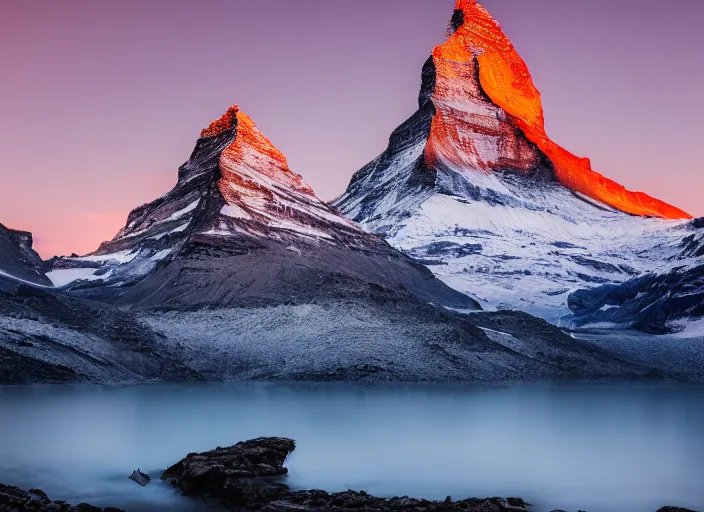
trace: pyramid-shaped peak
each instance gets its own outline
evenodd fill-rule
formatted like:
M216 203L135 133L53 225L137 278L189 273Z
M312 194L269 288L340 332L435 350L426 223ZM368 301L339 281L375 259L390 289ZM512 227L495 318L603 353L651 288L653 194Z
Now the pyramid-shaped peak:
M281 190L289 190L315 197L313 190L304 182L302 177L290 169L285 156L262 132L251 118L234 105L218 120L213 123L204 133L216 135L235 127L235 139L220 155L220 171L222 176L219 185L221 192L228 203L238 202L255 190L266 195L266 190L275 187Z
M206 128L202 130L201 135L202 138L215 137L233 128L237 122L237 115L240 111L239 106L235 104L230 107L222 116L214 121Z
M474 0L458 0L450 23L451 33L447 41L435 48L432 55L436 78L432 100L437 108L426 153L426 162L431 167L440 166L459 170L472 169L487 172L508 168L526 174L545 158L559 182L570 190L630 214L675 219L692 218L686 212L641 192L634 192L594 171L588 159L577 157L551 140L546 132L540 93L534 84L528 67L498 23L484 7Z

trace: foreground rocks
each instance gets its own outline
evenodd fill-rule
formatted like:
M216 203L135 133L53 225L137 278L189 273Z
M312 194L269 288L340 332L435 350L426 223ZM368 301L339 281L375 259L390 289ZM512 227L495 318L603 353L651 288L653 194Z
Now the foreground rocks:
M443 501L434 501L405 497L379 498L362 491L348 491L337 493L330 493L320 490L292 491L277 478L288 473L284 463L287 457L295 448L295 441L285 438L258 438L226 448L219 448L205 453L192 453L163 473L162 478L173 486L182 490L185 495L196 496L222 504L227 510L270 512L321 512L329 510L351 511L414 512L527 512L531 506L519 498L468 499L454 502L450 496ZM690 510L666 507L657 512L695 512Z
M162 479L189 496L199 497L214 504L220 504L227 510L242 512L321 512L332 510L355 512L369 511L394 512L528 512L531 506L519 498L470 499L454 501L448 496L443 502L405 497L381 498L370 495L364 491L350 491L331 493L320 490L293 491L278 479L289 471L284 466L285 460L295 448L295 441L285 438L258 438L226 448L219 448L205 453L192 453L163 473ZM87 504L71 505L61 501L51 501L43 491L36 489L25 490L0 484L0 512L125 512L115 508L99 508ZM688 509L665 506L657 512L696 512Z
M162 478L188 495L195 495L220 501L229 510L256 510L265 512L302 511L314 511L326 509L347 510L410 511L414 510L435 511L500 512L528 510L526 503L519 499L466 500L453 502L450 498L441 502L413 499L407 497L386 499L372 496L363 491L358 492L350 491L331 494L321 490L293 491L275 478L289 472L284 466L285 459L295 448L295 441L284 438L261 438L240 443L230 448L218 448L212 451L199 454L190 454L184 459L164 472Z
M502 499L498 498L484 499L470 499L453 502L450 496L444 501L432 501L405 497L379 498L370 495L363 491L358 492L348 491L340 493L330 494L323 490L290 492L278 500L270 503L261 509L262 512L320 511L329 509L344 510L390 511L447 512L455 511L476 512L524 512L529 510L529 505L517 498Z
M107 512L125 512L115 508L100 508L85 504L79 504L74 506L61 501L51 501L47 495L42 491L38 489L32 489L25 491L19 488L7 486L0 484L0 512Z
M295 448L295 441L284 438L261 438L243 442L228 448L220 448L199 454L191 454L164 472L162 478L175 487L179 488L187 495L193 495L220 500L227 506L242 507L253 510L258 510L272 502L282 499L289 490L287 486L270 478L284 475L289 471L283 465L287 457Z

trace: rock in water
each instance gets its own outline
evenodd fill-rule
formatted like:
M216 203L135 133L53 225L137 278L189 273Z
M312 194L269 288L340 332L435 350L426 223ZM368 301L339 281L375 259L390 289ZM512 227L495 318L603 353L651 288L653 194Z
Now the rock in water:
M430 511L499 512L526 512L529 506L518 498L481 500L476 499L452 502L450 497L441 503L405 497L388 499L374 497L363 491L358 492L350 491L332 494L320 490L304 491L290 491L286 485L271 478L287 474L288 470L283 465L287 457L295 448L295 441L285 438L261 438L240 443L228 448L218 448L212 451L198 454L193 453L164 472L162 478L188 495L218 498L230 510L257 510L270 512L299 511L313 511L333 509L343 510L347 509L389 511L416 509Z
M150 483L151 479L148 474L142 473L140 469L136 469L129 477L129 479L133 480L143 487L144 487Z
M287 456L295 449L295 441L285 438L260 438L239 443L234 446L197 454L193 453L164 472L162 478L175 487L179 488L187 495L208 495L220 498L227 504L254 508L265 504L281 496L288 490L287 486L264 478L285 475L288 470L283 465Z

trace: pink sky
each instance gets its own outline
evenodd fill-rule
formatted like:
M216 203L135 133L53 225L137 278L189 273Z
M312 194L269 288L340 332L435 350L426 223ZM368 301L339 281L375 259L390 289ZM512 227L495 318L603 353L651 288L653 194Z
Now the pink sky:
M200 130L235 102L248 113L324 200L342 193L353 172L383 151L390 132L415 110L422 63L442 39L454 0L286 0L122 1L65 0L61 2L26 0L5 5L0 23L0 60L3 64L0 110L0 224L33 232L41 255L90 252L120 229L131 209L163 194L174 185L178 166L188 158ZM496 16L528 64L544 99L548 132L554 140L576 154L590 157L595 169L632 189L641 190L698 215L704 215L704 180L700 160L704 122L704 30L704 3L687 0L484 0L484 5Z

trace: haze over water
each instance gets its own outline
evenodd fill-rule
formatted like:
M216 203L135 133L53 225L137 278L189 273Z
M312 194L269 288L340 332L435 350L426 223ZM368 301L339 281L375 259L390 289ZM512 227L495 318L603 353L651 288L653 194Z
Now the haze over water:
M520 496L534 503L538 512L559 508L595 512L646 512L667 504L702 509L704 500L704 386L685 384L575 384L514 387L394 386L371 388L337 385L160 385L120 388L74 386L0 389L0 482L44 489L52 498L123 507L131 511L203 509L197 502L185 500L157 480L161 470L193 451L202 451L256 437L273 435L293 437L299 446L287 463L290 473L285 482L294 488L363 489L378 495L407 495L439 499L478 496ZM144 490L126 478L137 466L157 477Z

